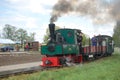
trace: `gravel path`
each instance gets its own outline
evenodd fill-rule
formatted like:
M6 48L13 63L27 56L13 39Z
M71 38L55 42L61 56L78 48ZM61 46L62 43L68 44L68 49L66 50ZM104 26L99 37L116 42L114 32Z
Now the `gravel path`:
M41 54L38 52L14 52L10 53L12 52L8 52L2 53L0 51L0 66L10 65L15 64L27 63L32 62L40 61L41 59Z

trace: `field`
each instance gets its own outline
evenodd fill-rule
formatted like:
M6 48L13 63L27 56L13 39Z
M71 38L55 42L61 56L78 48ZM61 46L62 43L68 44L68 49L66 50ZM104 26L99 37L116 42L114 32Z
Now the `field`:
M116 49L112 56L107 57L97 60L96 60L92 62L78 65L73 67L69 67L65 68L52 70L46 71L38 72L31 74L26 74L15 76L14 76L7 78L1 80L120 80L120 53L118 49Z

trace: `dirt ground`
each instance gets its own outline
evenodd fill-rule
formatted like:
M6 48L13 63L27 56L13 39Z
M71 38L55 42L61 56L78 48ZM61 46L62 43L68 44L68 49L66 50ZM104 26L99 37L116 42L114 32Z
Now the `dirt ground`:
M40 61L41 60L41 56L40 52L34 51L36 52L31 51L29 52L0 52L0 66L10 65L15 64L27 63L32 62Z

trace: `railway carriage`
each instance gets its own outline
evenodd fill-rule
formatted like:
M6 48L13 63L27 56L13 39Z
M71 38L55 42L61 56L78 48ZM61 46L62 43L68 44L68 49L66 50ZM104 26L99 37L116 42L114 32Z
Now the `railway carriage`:
M83 55L85 59L89 59L90 57L93 58L99 58L105 56L111 55L114 51L114 43L112 37L107 35L97 35L99 36L95 36L96 40L96 45L91 45L83 47ZM92 41L91 42L92 44Z

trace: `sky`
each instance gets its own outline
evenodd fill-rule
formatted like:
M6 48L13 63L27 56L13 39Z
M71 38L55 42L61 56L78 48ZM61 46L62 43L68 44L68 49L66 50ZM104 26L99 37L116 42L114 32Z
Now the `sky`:
M22 28L24 29L29 33L35 32L36 33L35 38L35 40L40 42L41 43L43 42L43 38L46 32L47 27L48 29L48 24L50 23L50 19L52 10L52 8L58 0L1 0L0 3L0 33L2 33L2 28L6 25L4 24L9 24L18 28ZM91 37L95 35L100 35L98 34L104 35L104 34L112 36L113 32L114 25L113 23L101 24L94 24L90 18L88 17L81 16L69 14L66 14L58 19L55 23L58 26L62 28L67 28L78 29L83 30L81 31Z

